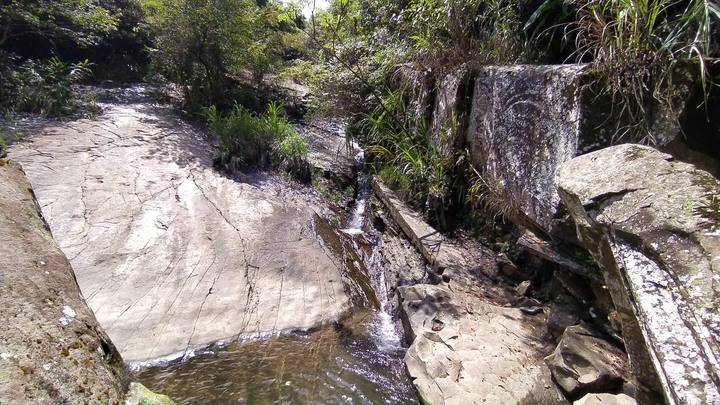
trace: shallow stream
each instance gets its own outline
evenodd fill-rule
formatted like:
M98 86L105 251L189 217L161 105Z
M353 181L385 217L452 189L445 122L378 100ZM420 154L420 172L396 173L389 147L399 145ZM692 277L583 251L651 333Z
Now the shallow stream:
M354 211L343 228L337 231L319 216L315 220L315 231L322 243L338 257L343 265L343 277L356 306L352 314L336 323L319 327L313 330L234 342L222 348L210 349L178 363L147 368L136 373L137 380L156 392L168 395L179 404L208 404L237 403L260 404L406 404L418 402L414 389L406 373L403 358L406 350L401 329L390 313L391 309L382 261L373 241L362 232L370 189L369 179L361 172ZM363 164L361 153L357 158L359 166Z

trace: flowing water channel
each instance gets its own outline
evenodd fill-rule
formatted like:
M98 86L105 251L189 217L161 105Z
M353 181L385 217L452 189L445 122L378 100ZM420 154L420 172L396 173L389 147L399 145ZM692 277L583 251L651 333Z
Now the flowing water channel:
M326 246L345 262L344 278L351 291L356 308L350 316L336 323L322 326L310 331L237 341L221 348L209 349L179 363L144 368L136 373L136 378L151 389L169 396L179 404L211 404L234 403L261 404L406 404L418 402L414 389L407 376L403 360L405 349L401 330L393 319L382 261L373 241L363 230L370 191L370 178L359 169L358 192L353 212L343 229L335 230L323 218L315 217L316 233ZM360 166L365 162L360 151L356 158Z

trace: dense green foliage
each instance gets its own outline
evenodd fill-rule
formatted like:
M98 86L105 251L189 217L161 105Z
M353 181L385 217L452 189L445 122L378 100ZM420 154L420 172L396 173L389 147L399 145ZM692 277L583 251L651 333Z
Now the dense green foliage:
M31 60L25 61L14 70L10 69L3 76L4 81L0 85L0 93L3 101L2 105L21 112L31 112L44 115L59 116L65 116L71 114L79 108L81 103L73 93L70 85L77 83L91 75L90 64L87 60L73 64L67 64L54 57L48 60L38 62Z
M529 25L547 26L546 30L537 36L554 34L571 52L570 60L578 62L590 62L604 85L604 91L612 96L614 103L621 107L616 142L628 140L653 144L657 143L651 127L651 110L659 104L672 105L677 79L678 66L692 65L704 91L708 91L714 80L708 69L720 55L720 6L716 0L579 0L569 1L547 0L529 21ZM558 25L550 25L553 20L540 22L545 16L558 14L574 17L565 19Z
M0 47L16 39L24 40L41 37L53 40L68 39L80 45L86 45L98 42L101 35L116 30L120 14L111 12L96 0L13 0L0 3Z
M100 46L109 37L117 34L119 24L126 18L119 6L107 0L14 0L0 4L0 74L3 79L0 85L0 111L31 112L54 116L66 116L78 110L83 104L72 91L72 86L92 76L91 66L96 65L89 61L86 55L93 47ZM75 63L69 63L57 55L65 55L80 61Z
M278 92L268 90L278 83L290 81L312 87L314 111L349 118L352 133L367 146L376 170L408 198L442 223L447 209L477 202L475 196L492 201L493 179L485 179L468 164L462 144L445 147L444 134L457 130L456 116L438 133L433 133L419 106L411 102L414 90L402 82L410 71L431 88L446 72L471 71L487 64L589 62L596 76L599 91L613 100L618 128L615 141L655 142L651 124L653 110L673 103L677 88L699 82L706 98L718 79L720 5L714 0L332 0L327 10L314 10L310 19L302 16L299 5L272 0L14 0L0 3L0 108L63 115L78 105L69 88L89 75L90 61L96 62L101 77L140 77L149 58L151 76L179 85L188 111L194 115L204 111L221 144L220 165L230 169L274 163L296 173L305 171L306 146L301 136L292 130L275 103L270 105L265 115L257 115ZM677 75L678 67L690 67L693 74ZM250 91L272 96L244 97ZM41 44L35 48L25 46L30 40Z
M470 208L479 205L503 214L513 210L498 203L502 199L494 182L470 166L461 145L454 145L454 151L443 150L444 141L430 131L414 92L429 91L447 72L471 71L485 64L589 62L597 80L593 84L596 91L612 100L617 128L615 141L655 142L652 126L653 112L674 103L678 88L699 84L707 93L718 79L711 74L720 54L720 9L716 0L414 0L396 2L373 0L335 0L327 12L320 12L309 25L310 55L325 70L308 75L314 84L332 99L328 104L334 113L342 111L361 123L354 132L367 147L376 172L414 203L443 225L443 211L466 204ZM407 72L415 73L414 86L429 86L426 90L407 87Z
M141 0L146 16L146 28L150 30L154 38L152 53L155 69L166 78L183 86L185 99L192 110L211 105L226 105L231 102L234 78L250 78L256 83L261 83L265 75L276 72L285 51L294 46L294 36L298 31L299 11L291 7L285 7L276 2L268 2L261 7L253 0Z
M265 114L259 115L238 105L226 113L222 113L214 106L207 108L205 113L209 126L219 141L220 151L215 163L228 172L234 172L246 167L262 168L271 161L298 179L305 181L309 180L310 173L308 164L306 160L308 149L304 139L287 120L283 112L282 105L275 103L270 103Z

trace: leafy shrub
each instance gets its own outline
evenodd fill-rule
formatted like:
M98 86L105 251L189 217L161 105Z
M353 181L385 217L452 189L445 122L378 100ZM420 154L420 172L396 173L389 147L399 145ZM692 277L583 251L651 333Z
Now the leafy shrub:
M402 196L416 207L427 210L429 215L442 227L446 226L444 216L451 199L450 174L454 164L452 156L448 156L442 149L445 141L440 134L434 140L424 118L413 118L413 114L407 109L399 91L390 91L372 114L365 118L367 136L362 140L369 152L376 173Z
M307 161L308 147L304 137L296 131L292 131L288 136L281 140L276 140L271 151L274 163L284 170L289 173L298 180L307 182L311 180L310 164Z
M1 90L3 98L2 107L9 110L20 112L29 112L52 116L66 116L72 114L82 107L83 103L73 93L72 86L92 75L90 68L93 64L86 60L71 65L54 57L43 61L28 60L16 68L6 65L3 74L5 79Z
M216 165L230 172L237 171L243 168L252 167L263 168L270 162L287 171L299 180L308 181L310 174L310 170L307 160L308 147L304 138L290 125L284 113L283 106L279 103L270 103L265 114L259 115L237 105L225 115L214 106L207 108L205 112L208 125L219 141L220 152L215 161Z

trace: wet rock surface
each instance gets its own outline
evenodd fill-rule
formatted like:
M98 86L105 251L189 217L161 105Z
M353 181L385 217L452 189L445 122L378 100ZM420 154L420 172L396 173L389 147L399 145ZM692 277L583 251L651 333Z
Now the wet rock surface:
M212 169L213 146L202 133L181 121L170 109L132 98L123 103L103 104L104 114L96 119L50 124L10 151L25 167L56 240L73 265L83 295L127 362L188 354L191 349L219 340L310 327L340 318L351 306L338 269L315 235L312 206L300 196L280 190L275 179L260 173L243 177L240 181L224 177Z
M564 164L557 171L556 180L560 194L577 226L578 235L600 265L615 305L633 370L640 384L637 393L638 403L674 403L703 404L720 402L720 369L718 365L720 324L717 282L720 277L720 219L713 203L720 194L720 186L715 178L689 164L674 161L671 157L648 147L628 144L608 148L578 158Z
M0 280L0 362L0 404L119 403L123 401L131 377L119 353L86 304L77 285L70 264L55 242L43 219L30 184L18 162L0 160Z

